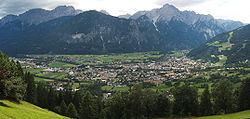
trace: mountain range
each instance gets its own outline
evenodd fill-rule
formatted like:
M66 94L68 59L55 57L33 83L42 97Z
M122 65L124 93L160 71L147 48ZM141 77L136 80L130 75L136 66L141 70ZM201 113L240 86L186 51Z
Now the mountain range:
M52 10L37 9L33 9L19 15L8 15L0 20L0 50L1 50L10 55L23 54L93 54L116 53L131 52L154 51L161 51L165 52L173 50L179 50L195 48L206 42L216 35L235 29L244 25L243 23L239 22L224 20L219 20L215 19L210 15L203 15L190 11L181 11L172 5L166 4L161 8L148 11L140 11L131 16L127 15L116 17L110 15L105 11L86 11L76 10L71 6L60 6Z

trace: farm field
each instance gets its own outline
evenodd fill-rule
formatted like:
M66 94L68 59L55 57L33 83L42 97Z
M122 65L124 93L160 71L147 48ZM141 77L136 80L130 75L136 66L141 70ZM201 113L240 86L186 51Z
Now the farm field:
M81 64L92 65L96 65L104 63L109 63L122 61L137 62L144 62L142 61L157 59L165 55L160 53L160 52L155 51L151 51L153 52L147 52L129 53L116 54L98 55L29 55L29 57L38 57L42 58L46 57L51 58L58 57L63 58L67 58L72 59L77 61L73 63ZM57 62L51 63L50 67L62 67L69 68L74 67L74 64L67 63L59 61L60 62Z
M62 116L50 111L41 108L26 102L22 101L21 100L20 104L19 104L5 100L0 100L0 118L3 119L69 119L69 118Z
M63 62L59 62L57 61L52 63L48 66L54 68L71 68L76 67L76 65L68 63Z
M105 91L115 91L122 92L130 90L129 89L129 87L117 87L107 86L103 86L101 89Z
M35 76L37 76L50 79L59 79L57 80L65 79L66 78L68 74L63 72L57 72L55 73L40 73Z
M40 73L42 73L40 72L44 70L40 68L28 68L23 70L26 72L30 72L32 74L36 74Z

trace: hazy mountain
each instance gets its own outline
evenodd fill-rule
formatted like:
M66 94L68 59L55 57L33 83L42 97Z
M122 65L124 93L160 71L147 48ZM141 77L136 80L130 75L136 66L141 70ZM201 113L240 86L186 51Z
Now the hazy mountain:
M218 23L222 25L226 30L231 31L235 29L236 28L240 28L238 27L242 26L247 24L243 24L243 23L239 21L225 20L221 19L217 19Z
M210 41L202 45L198 48L192 50L188 55L189 57L193 57L195 59L200 59L206 61L210 61L219 64L219 65L227 63L236 63L249 61L250 59L249 50L250 52L250 25L246 25L248 26L245 26L229 32L221 34L215 37Z
M76 15L82 12L81 10L75 10L74 7L70 6L59 6L52 10L50 10L40 9L40 8L28 10L28 11L22 14L18 15L8 15L0 20L0 27L1 27L7 23L9 23L15 21L19 21L23 23L23 24L27 24L31 25L36 24L36 25L41 23L44 22L57 18L64 16L69 16Z
M117 16L120 18L130 19L129 18L133 15L128 14L124 14L124 15Z

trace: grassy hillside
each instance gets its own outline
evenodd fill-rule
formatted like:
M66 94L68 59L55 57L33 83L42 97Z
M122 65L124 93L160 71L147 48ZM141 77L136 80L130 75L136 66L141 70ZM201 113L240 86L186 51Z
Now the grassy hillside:
M218 35L206 43L197 48L193 49L188 55L188 56L198 60L205 61L209 61L215 63L220 66L225 64L236 63L242 63L246 62L250 60L249 49L250 51L250 24L246 26L242 27L230 32Z
M244 111L240 112L231 114L224 115L214 116L209 116L205 117L195 118L196 119L249 119L250 117L250 111Z
M204 117L190 118L178 118L181 119L250 119L250 110L246 111L244 111L236 113L223 115L209 116ZM178 119L176 118L157 118L160 119Z
M20 104L15 103L5 100L0 100L0 119L69 119L69 118L59 115L55 113L41 108L26 102L22 101L21 100Z

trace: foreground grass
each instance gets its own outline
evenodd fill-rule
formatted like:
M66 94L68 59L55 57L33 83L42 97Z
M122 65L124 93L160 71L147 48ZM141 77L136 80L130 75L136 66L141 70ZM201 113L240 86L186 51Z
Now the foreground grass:
M246 111L244 111L236 113L223 115L208 116L202 117L197 117L183 118L155 118L158 119L250 119L250 110Z
M236 113L223 115L213 116L202 117L198 118L193 118L196 119L249 119L250 117L250 111L248 110L249 111L244 111Z
M69 119L69 118L62 116L50 111L41 108L26 102L22 101L21 100L20 104L19 104L5 100L0 100L0 119Z

